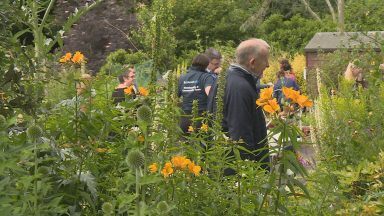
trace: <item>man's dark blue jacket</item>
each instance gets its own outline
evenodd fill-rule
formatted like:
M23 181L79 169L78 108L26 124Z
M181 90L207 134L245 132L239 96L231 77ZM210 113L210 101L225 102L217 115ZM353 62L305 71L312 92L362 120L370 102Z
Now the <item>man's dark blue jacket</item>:
M223 128L229 135L231 139L236 140L243 139L246 145L247 149L251 151L266 147L267 143L266 139L267 135L266 123L262 109L255 104L259 96L256 86L257 79L239 65L231 65L227 72L227 79L224 97L224 111ZM260 161L262 157L268 154L268 150L264 150L256 155L252 155L242 152L242 158L247 159ZM264 162L268 162L268 157L265 157Z

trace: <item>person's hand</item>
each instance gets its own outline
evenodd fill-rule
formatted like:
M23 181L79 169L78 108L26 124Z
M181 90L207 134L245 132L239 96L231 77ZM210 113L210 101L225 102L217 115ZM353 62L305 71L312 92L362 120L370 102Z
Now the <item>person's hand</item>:
M223 70L221 69L223 68L219 67L215 69L214 72L214 73L218 74Z

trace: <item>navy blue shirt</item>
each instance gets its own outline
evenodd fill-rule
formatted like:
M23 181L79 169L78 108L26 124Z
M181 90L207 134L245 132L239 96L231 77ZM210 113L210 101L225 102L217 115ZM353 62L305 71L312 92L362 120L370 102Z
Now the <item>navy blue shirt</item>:
M212 86L214 80L213 76L206 71L202 71L197 68L192 66L188 69L187 73L181 76L179 80L178 91L178 96L183 98L182 109L186 112L192 112L192 106L193 100L198 100L198 108L199 112L207 111L207 103L208 97L205 91L205 87Z

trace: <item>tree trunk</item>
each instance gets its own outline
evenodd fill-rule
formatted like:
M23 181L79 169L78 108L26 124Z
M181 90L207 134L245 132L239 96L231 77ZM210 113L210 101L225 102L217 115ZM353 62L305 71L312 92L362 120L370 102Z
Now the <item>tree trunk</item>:
M313 11L306 0L301 0L301 1L304 5L308 11L313 17L319 21L321 21L320 17Z
M272 2L272 0L264 0L261 6L257 12L257 13L254 14L243 23L240 28L241 31L244 31L250 28L250 27L259 25L263 21L267 11L268 11L269 7Z
M343 34L345 30L344 21L344 0L339 0L337 1L338 9L338 28L339 32L341 32Z
M330 1L331 0L325 0L327 4L329 9L332 16L333 22L336 23L337 23L336 15L333 7Z

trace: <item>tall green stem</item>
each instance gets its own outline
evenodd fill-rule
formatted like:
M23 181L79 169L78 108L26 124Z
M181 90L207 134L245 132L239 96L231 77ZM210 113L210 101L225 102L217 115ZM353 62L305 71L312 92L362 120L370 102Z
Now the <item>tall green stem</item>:
M237 172L238 185L237 189L239 190L237 190L238 194L238 209L239 207L238 211L239 215L242 215L242 208L241 195L242 197L241 190L241 175L240 170L239 163L237 163L237 168L238 174Z
M37 181L37 176L38 164L38 160L37 145L35 140L34 142L34 215L39 215L37 214L38 208L38 198Z
M136 212L137 216L140 216L140 188L140 169L136 169Z
M282 142L279 145L278 158L283 158L284 156L284 149L285 145L288 141L286 134L287 132L287 118L289 118L290 113L289 111L287 117L284 121L283 126L283 130L281 133L282 138ZM281 193L280 194L280 189L282 182L282 176L284 171L284 167L283 164L279 163L279 177L277 191L277 195L275 201L275 213L277 213L278 207L280 201L280 197Z

